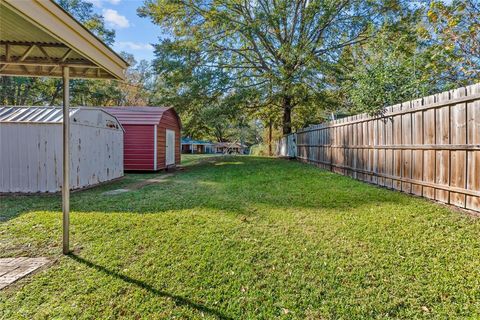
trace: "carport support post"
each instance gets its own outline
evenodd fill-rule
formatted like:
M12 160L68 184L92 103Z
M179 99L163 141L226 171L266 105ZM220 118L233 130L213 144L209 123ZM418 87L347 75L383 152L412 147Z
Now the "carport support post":
M69 106L69 67L64 66L62 69L63 81L63 174L62 197L63 226L63 254L69 254L69 227L70 193L69 180L70 176L69 145L70 129Z

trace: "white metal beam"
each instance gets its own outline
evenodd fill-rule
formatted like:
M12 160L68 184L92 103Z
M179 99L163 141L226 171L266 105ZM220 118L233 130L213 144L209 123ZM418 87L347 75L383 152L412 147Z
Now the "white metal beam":
M70 200L70 176L69 137L70 133L69 100L69 67L63 67L62 71L63 73L63 174L62 197L63 226L63 254L69 254L69 228L70 220L69 222Z

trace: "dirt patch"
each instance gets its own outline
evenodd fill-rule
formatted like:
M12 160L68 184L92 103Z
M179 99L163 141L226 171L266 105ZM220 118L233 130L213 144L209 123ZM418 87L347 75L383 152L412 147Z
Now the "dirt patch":
M121 194L123 193L131 191L128 189L116 189L114 190L113 190L102 193L104 195L110 195L108 196Z
M166 174L153 178L140 181L126 186L124 189L133 190L137 190L149 185L154 184L161 182L167 178L171 177L175 174Z
M102 194L102 195L111 196L120 194L140 189L146 186L162 182L163 181L167 178L174 176L173 172L170 174L166 174L153 178L147 179L127 185L124 188L107 191L103 193Z

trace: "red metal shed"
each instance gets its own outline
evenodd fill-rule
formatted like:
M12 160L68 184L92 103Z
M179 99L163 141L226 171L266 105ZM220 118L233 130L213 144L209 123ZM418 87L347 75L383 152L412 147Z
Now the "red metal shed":
M111 114L115 116L122 125L125 131L124 138L124 170L151 171L155 171L179 164L181 155L181 122L179 116L173 108L157 107L109 107L104 109Z

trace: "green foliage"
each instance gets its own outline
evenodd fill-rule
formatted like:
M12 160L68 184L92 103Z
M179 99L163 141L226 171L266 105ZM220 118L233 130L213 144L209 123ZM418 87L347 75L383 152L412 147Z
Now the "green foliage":
M241 2L232 0L208 1L199 0L189 1L165 0L155 1L147 0L139 12L164 28L168 35L157 47L156 70L164 84L174 86L168 96L175 100L176 93L194 100L200 97L215 99L231 98L241 105L243 101L251 108L269 108L275 104L282 112L282 126L285 134L292 130L291 112L295 107L306 104L317 98L319 93L328 87L325 78L330 72L343 48L365 40L364 33L368 26L383 18L379 12L384 8L382 3L362 0L344 1L314 0Z
M108 45L112 45L114 43L115 35L115 30L111 29L107 29L105 26L103 17L101 15L94 13L93 6L91 2L84 0L55 0L62 8L68 12L78 21L105 43Z
M432 56L435 62L441 60L445 61L445 66L448 73L453 76L450 81L461 84L469 84L480 79L480 2L472 0L454 0L447 4L442 1L432 1L427 15L428 16L429 28L425 28L424 35L431 43Z
M342 54L339 87L343 104L352 113L366 112L372 114L382 113L384 107L406 101L473 83L479 79L480 51L478 32L471 33L472 29L480 31L479 17L480 8L474 1L463 0L453 1L449 6L442 1L432 1L429 7L420 4L407 6L400 11L396 21L387 20L380 28L370 30L371 37L369 41L344 50Z
M284 132L326 119L339 114L365 112L372 114L381 113L386 106L478 81L480 60L480 7L476 1L468 0L411 2L400 0L378 1L274 1L264 0L253 3L224 0L215 2L193 1L147 1L139 12L164 28L168 35L157 47L156 69L160 80L159 87L166 84L175 90L168 89L164 97L179 105L183 102L178 97L189 99L186 109L193 103L197 109L228 98L232 107L254 118L283 127Z
M204 139L221 142L237 142L248 145L258 143L261 135L258 123L254 120L249 120L238 110L233 107L227 106L215 106L202 107L195 110L184 110L180 112L182 120L182 134L193 139Z
M400 102L407 101L415 97L423 96L436 89L435 84L428 70L424 69L426 56L422 44L418 39L415 29L419 19L418 11L403 17L394 24L387 24L378 30L371 30L371 40L363 44L344 51L342 58L345 66L344 78L339 87L344 93L345 101L351 112L367 112L371 114L381 113L384 107Z
M116 189L154 177L150 174L127 175L123 180L89 190L73 193L71 197L71 238L74 255L61 256L61 196L2 197L0 203L0 257L45 256L51 259L52 265L0 293L0 319L337 319L478 319L480 315L479 283L480 275L480 253L479 248L480 220L416 197L380 188L296 162L243 156L245 157L189 158L186 170L141 189L114 196L101 195L104 191Z
M136 63L132 55L122 54L132 65L127 74L127 82L75 80L71 81L72 105L173 105L182 116L185 135L204 139L243 141L252 144L264 142L271 124L274 129L281 128L283 133L338 116L362 112L377 114L386 106L476 82L480 80L480 4L472 0L432 1L372 0L293 0L241 2L234 0L205 1L201 0L146 0L137 12L163 28L162 36L155 48L156 58L151 69L146 61ZM14 105L36 104L61 105L61 82L55 79L15 78L0 77L0 103ZM94 13L91 3L85 0L58 0L59 4L109 45L114 41L114 31L106 28L102 17Z

